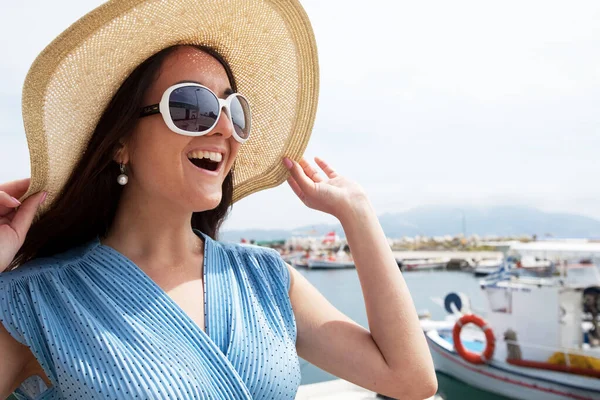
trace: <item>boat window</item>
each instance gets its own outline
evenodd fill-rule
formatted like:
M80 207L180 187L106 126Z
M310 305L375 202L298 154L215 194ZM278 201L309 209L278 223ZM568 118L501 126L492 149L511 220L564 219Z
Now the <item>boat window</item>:
M490 309L494 312L505 313L512 313L512 297L511 292L502 288L489 288L485 291L487 292L488 300L490 305Z

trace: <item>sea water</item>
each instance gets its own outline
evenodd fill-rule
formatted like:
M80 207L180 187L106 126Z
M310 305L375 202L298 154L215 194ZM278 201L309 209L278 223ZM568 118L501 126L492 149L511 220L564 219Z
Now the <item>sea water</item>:
M469 297L473 311L479 314L483 307L484 301L478 282L472 273L453 271L420 271L418 272L407 272L403 274L408 286L416 308L419 312L427 310L431 313L432 319L442 319L447 315L446 311L433 300L435 298L442 299L450 292L462 292ZM304 276L338 309L363 327L368 328L368 321L362 293L356 269L320 270L309 270L302 268L297 269ZM445 400L482 399L498 400L507 398L479 390L446 375L438 373L438 392ZM316 383L338 378L301 359L302 384ZM398 341L403 340L399 332Z

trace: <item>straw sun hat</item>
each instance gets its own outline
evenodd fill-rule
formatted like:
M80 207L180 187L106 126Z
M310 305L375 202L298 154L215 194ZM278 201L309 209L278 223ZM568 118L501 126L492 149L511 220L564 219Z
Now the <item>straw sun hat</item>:
M24 84L22 109L31 162L31 185L24 198L41 190L48 190L48 197L39 212L44 213L62 189L83 152L104 109L127 76L145 59L167 47L178 44L191 44L209 46L218 52L231 67L239 91L249 99L253 115L251 140L242 145L236 160L234 179L234 201L260 190L279 185L288 175L280 160L284 156L299 160L307 145L315 117L318 93L318 66L315 39L307 15L297 0L112 0L98 7L73 24L42 51L31 66Z

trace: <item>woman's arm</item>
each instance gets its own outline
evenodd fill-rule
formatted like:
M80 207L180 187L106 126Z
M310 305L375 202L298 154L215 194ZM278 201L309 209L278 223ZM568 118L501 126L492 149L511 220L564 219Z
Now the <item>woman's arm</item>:
M373 209L361 188L339 176L321 160L317 162L330 179L322 179L304 160L291 166L290 186L303 202L312 208L327 212L337 217L342 224L355 262L365 302L369 324L369 331L357 324L334 307L301 275L291 267L292 281L290 296L298 327L297 349L300 356L335 375L372 390L397 398L420 399L432 396L438 387L431 357L410 294Z
M28 366L32 365L36 361L28 347L16 341L8 332L0 322L0 355L2 356L0 360L0 398L5 399L28 377L34 373L29 370Z
M432 359L409 291L378 220L369 201L358 202L340 219L354 259L364 297L370 331L388 366L404 377L405 381L417 380L433 386L435 378ZM410 373L406 370L410 365Z

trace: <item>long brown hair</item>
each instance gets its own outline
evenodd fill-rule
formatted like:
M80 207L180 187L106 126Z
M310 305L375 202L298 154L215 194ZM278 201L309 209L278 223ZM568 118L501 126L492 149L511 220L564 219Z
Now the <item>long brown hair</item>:
M10 270L34 258L54 255L87 242L98 236L102 237L106 235L114 219L123 187L117 184L116 179L120 172L119 166L113 159L121 144L127 142L143 106L142 101L145 91L155 80L163 62L178 46L172 46L155 54L142 63L131 73L118 90L103 113L82 156L73 170L64 188L51 207L40 219L33 223L22 246L7 269ZM222 199L216 209L193 213L190 225L216 240L217 232L231 207L233 194L233 167L222 184ZM234 78L229 66L214 50L200 46L194 46L218 59L224 66L233 90L237 91Z

